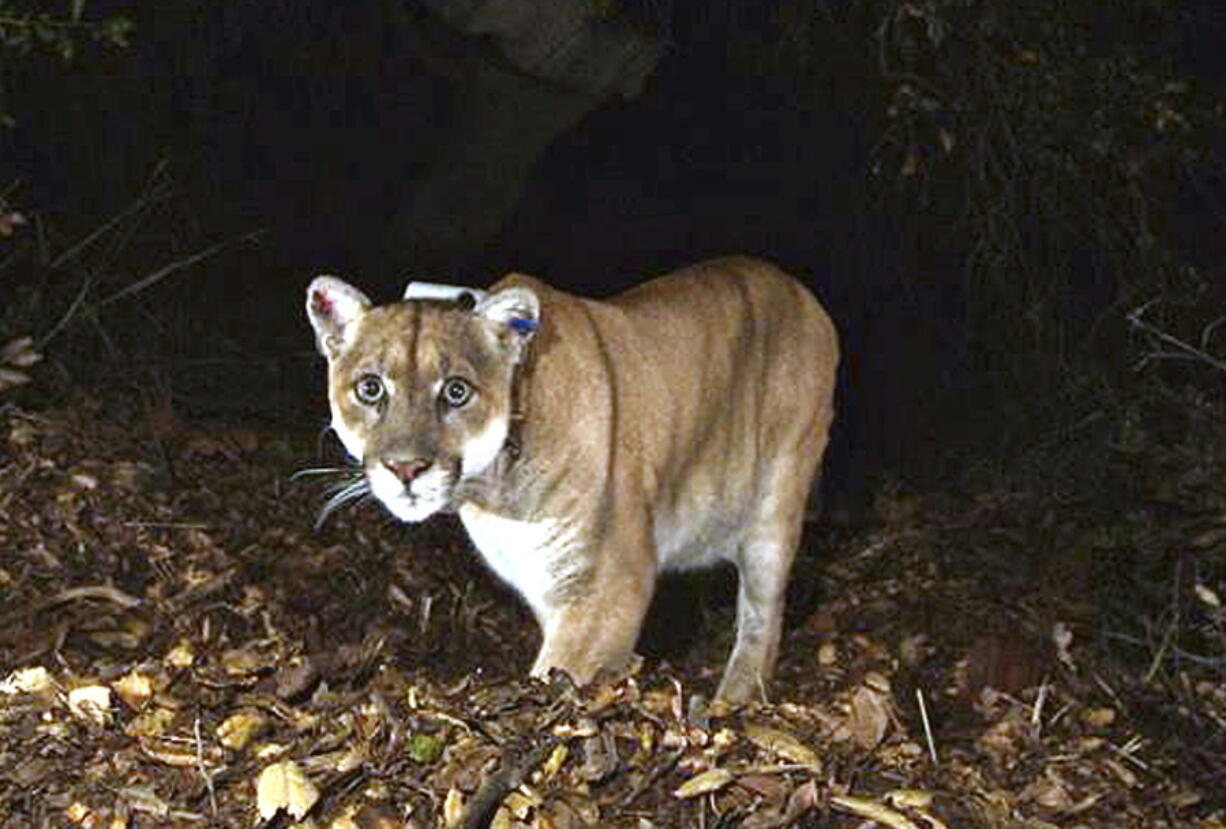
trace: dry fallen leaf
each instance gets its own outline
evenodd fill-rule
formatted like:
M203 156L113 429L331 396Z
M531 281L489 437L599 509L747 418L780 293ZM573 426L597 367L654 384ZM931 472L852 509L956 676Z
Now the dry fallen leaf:
M515 821L510 812L505 806L500 806L496 811L492 819L489 824L489 829L515 829Z
M832 735L835 740L851 740L855 745L868 749L879 745L889 728L892 712L892 700L888 680L879 674L871 673L865 677L864 682L853 691L847 705L846 715Z
M245 709L237 712L229 717L217 726L216 732L218 740L224 747L233 750L241 750L247 746L251 740L263 731L268 726L268 718L258 710L252 709Z
M257 783L257 807L261 818L267 820L273 817L280 809L284 809L292 817L299 821L312 808L319 797L319 792L299 765L292 760L285 760L268 766L262 771Z
M1197 582L1194 586L1194 590L1198 598L1205 604L1214 609L1220 609L1222 606L1222 601L1219 597L1216 592L1201 582Z
M30 382L30 377L26 374L17 370L0 367L0 392L26 384Z
M548 781L554 777L562 767L569 753L569 749L565 743L558 743L553 749L550 755L542 766L539 772L541 780Z
M785 818L789 823L793 823L804 813L819 806L820 800L815 779L810 779L793 791L789 797L785 812Z
M616 748L612 735L607 732L602 732L583 741L584 763L578 768L578 773L581 779L590 782L596 782L610 775L619 767L621 760Z
M1022 800L1031 800L1045 808L1057 811L1067 811L1072 809L1075 803L1067 781L1052 767L1047 767L1041 776L1036 778L1021 793Z
M674 796L680 799L688 799L721 789L734 779L734 775L725 768L714 768L701 773L687 780L673 792Z
M798 765L820 770L821 762L818 755L794 736L781 730L753 723L747 723L744 729L745 736L760 747Z
M835 795L830 798L831 805L843 811L847 811L883 825L896 829L918 829L916 824L903 815L883 805L864 798L847 795Z
M90 685L76 688L70 691L67 696L68 707L71 713L78 718L101 726L109 722L111 714L111 692L108 687L101 685Z
M460 826L464 818L465 808L464 800L460 791L453 786L447 793L443 806L443 813L444 825L450 829Z
M26 217L22 213L15 211L7 211L0 214L0 237L9 237L13 235L18 227L28 224Z
M14 670L0 683L0 694L14 695L19 694L38 694L52 689L54 685L49 672L42 666L33 667Z
M172 724L176 714L172 710L162 707L155 708L142 712L127 723L124 728L124 733L132 737L156 737L161 736L167 732Z
M928 635L921 633L905 636L899 644L899 656L903 663L909 667L917 667L928 657L931 647Z
M899 808L927 808L931 805L933 798L933 792L925 790L909 789L895 789L886 794L885 799L890 805Z
M928 829L948 829L947 825L929 812L934 799L934 792L926 790L910 789L897 789L886 793L885 800L890 806L900 809L906 809L919 816L928 825Z
M199 768L202 764L215 765L220 759L220 750L213 746L196 746L193 741L174 736L168 736L161 738L143 739L139 741L140 750L147 757L165 765L181 768Z
M1135 787L1140 783L1138 775L1118 761L1112 758L1105 758L1103 762L1105 766L1113 771L1124 786L1130 789Z
M1070 649L1073 639L1073 635L1069 627L1064 622L1057 622L1052 628L1052 642L1056 646L1058 659L1070 670L1076 671L1076 666L1071 654Z
M288 497L281 472L240 461L202 473L173 455L138 469L158 448L89 442L94 425L9 409L0 413L0 448L13 475L0 475L0 592L11 597L0 639L0 756L14 759L0 771L0 814L13 814L36 793L48 793L47 819L79 829L125 825L248 827L260 822L257 781L264 766L294 757L304 775L326 791L297 825L344 829L424 829L467 819L512 829L724 825L768 829L825 823L944 829L941 819L987 826L1013 825L1022 817L1093 827L1197 823L1217 790L1211 764L1185 779L1170 778L1170 756L1190 744L1149 740L1122 714L1142 685L1087 653L1074 653L1081 677L1111 685L1109 697L1074 682L1058 661L1039 702L1000 695L976 717L948 718L950 701L973 714L960 697L937 698L949 686L951 662L987 626L974 608L956 631L930 626L929 598L907 587L928 577L929 537L898 538L837 574L828 616L786 651L776 694L792 704L732 709L694 703L718 667L651 667L640 679L584 689L550 688L524 678L535 632L523 610L472 582L474 561L447 526L406 534L369 512L338 517L340 527L312 536L304 497ZM1190 661L1175 678L1182 703L1209 722L1220 722L1226 701L1220 677ZM908 702L909 740L888 683L925 687L942 765L930 763L921 720ZM101 729L68 714L67 690L92 681L110 687L112 717ZM969 531L972 542L995 543L997 527L1028 522L993 513ZM551 742L532 763L517 761L558 727L570 737ZM492 666L488 673L450 672L456 656ZM893 620L889 637L865 634L880 613ZM913 526L922 534L944 532L918 513ZM831 642L831 669L816 666L822 642ZM296 820L281 805L270 823L292 827ZM1219 611L1195 598L1197 612L1212 623ZM883 572L883 581L861 584L862 567ZM930 812L929 793L892 789L940 785ZM112 435L150 439L127 422ZM935 586L956 602L961 586L943 582ZM892 674L902 663L923 668L923 675ZM1067 784L1042 778L1048 765L1060 770ZM394 646L366 650L396 629ZM851 785L868 800L838 799ZM288 679L311 663L310 682ZM40 661L52 668L13 671ZM1162 682L1141 690L1160 695Z
M190 667L193 663L195 659L194 649L189 641L182 641L166 654L165 659L166 664L175 668L181 668Z
M1099 729L1104 728L1113 724L1116 718L1116 713L1114 709L1109 707L1098 707L1085 710L1081 715L1082 720L1088 727Z
M26 336L11 340L0 349L0 366L10 366L14 368L0 367L0 391L26 384L30 381L29 375L17 369L27 368L42 360L42 355L33 349L33 341L31 337Z
M151 680L146 674L131 672L112 683L113 690L128 707L134 710L142 708L152 695L154 688Z
M503 808L507 809L511 816L518 820L525 820L533 809L537 809L541 807L544 801L540 794L525 786L521 786L519 790L513 791L507 795L503 802Z
M94 817L94 813L89 807L82 803L78 802L74 802L65 808L64 813L66 819L73 823L84 823Z

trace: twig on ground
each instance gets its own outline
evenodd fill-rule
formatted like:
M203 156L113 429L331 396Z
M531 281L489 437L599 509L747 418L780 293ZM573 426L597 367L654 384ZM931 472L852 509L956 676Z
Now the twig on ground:
M521 785L531 771L535 769L550 753L557 741L553 738L549 738L516 759L510 751L505 755L500 769L492 775L487 777L469 804L460 823L466 829L479 829L488 826L497 808L502 802L506 795Z
M216 818L218 811L215 789L212 776L205 764L203 752L203 744L201 734L200 719L197 715L194 721L194 735L198 770L204 780L208 792L212 816Z
M1031 723L1034 728L1039 729L1042 724L1042 713L1051 685L1045 678L1040 687L1032 710Z
M1144 746L1144 740L1135 735L1122 746L1116 746L1113 742L1108 742L1106 746L1124 759L1135 765L1139 768L1145 771L1149 771L1150 766L1137 756L1138 752Z
M1170 620L1159 647L1153 656L1150 667L1144 676L1143 683L1147 685L1152 681L1164 661L1166 653L1171 647L1179 628L1181 613L1179 592L1181 583L1182 557L1175 562L1172 597L1172 610Z
M916 696L927 743L932 761L934 765L938 763L938 757L925 703L923 691L921 688L916 688Z
M1212 657L1199 654L1177 647L1169 647L1170 653L1185 661L1203 666L1215 668L1226 668L1226 657ZM1114 631L1105 631L1101 634L1106 638L1113 639L1143 647L1151 647L1152 643L1142 638Z
M89 292L93 280L87 276L83 281L80 289L67 310L50 330L39 339L37 348L42 349L67 326L68 322L75 317Z
M128 609L137 607L143 604L142 600L109 585L88 585L63 590L39 602L33 606L25 606L8 612L0 617L0 630L9 627L15 620L24 616L32 616L58 605L82 599L98 599L108 601Z

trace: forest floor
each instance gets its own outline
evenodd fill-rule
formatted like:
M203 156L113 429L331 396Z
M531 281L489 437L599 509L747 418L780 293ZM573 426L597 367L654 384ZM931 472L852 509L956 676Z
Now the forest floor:
M1112 508L1100 498L1011 491L923 494L883 484L864 527L811 527L795 568L782 656L768 704L731 709L708 702L732 640L732 574L664 580L633 673L580 689L525 679L539 636L528 610L484 569L454 522L400 526L371 501L346 508L315 529L327 479L293 474L320 462L314 429L158 417L116 394L81 392L59 408L0 407L0 827L318 826L323 827L950 827L1226 827L1226 610L1206 562L1226 540L1226 509L1216 493L1192 510L1186 487L1214 488L1200 461L1164 466L1169 490ZM1139 547L1165 552L1149 573L1127 552Z

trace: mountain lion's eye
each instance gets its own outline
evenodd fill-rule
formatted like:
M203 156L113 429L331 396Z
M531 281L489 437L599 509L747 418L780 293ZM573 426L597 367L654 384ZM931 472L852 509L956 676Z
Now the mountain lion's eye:
M453 408L457 408L466 404L472 395L473 389L471 385L462 378L452 377L444 382L441 392L441 397L444 403Z
M358 379L354 387L354 393L359 402L368 405L373 405L379 402L385 395L385 389L382 379L372 374L367 374Z

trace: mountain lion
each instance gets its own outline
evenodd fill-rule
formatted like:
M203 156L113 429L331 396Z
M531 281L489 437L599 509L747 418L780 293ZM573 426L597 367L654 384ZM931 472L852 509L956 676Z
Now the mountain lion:
M739 573L736 642L716 694L731 703L762 698L776 659L787 578L801 532L808 494L827 442L838 348L835 327L811 293L777 267L757 259L731 257L691 266L603 302L572 296L529 276L509 274L478 300L413 299L375 307L361 291L332 276L318 276L309 286L306 305L320 352L327 358L332 426L350 454L363 463L368 489L399 519L415 523L441 511L455 511L489 566L523 596L543 630L543 642L531 672L540 677L559 667L583 684L602 668L619 669L631 656L659 571L732 561Z

